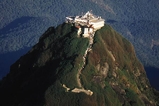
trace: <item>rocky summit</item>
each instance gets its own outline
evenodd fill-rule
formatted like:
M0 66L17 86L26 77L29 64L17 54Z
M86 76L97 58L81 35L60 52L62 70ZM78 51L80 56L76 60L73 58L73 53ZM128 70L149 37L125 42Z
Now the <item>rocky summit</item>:
M105 24L102 28L98 30L88 37L83 37L77 34L77 29L70 23L64 23L56 27L51 27L40 37L39 41L28 53L23 56L13 64L10 68L10 72L0 83L0 105L3 106L155 106L159 105L158 97L159 93L153 89L150 85L143 67L137 58L132 44L120 35L108 25Z

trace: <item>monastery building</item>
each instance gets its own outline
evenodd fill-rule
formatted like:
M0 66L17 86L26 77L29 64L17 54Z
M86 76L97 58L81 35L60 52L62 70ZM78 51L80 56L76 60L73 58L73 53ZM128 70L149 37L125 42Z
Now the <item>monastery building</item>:
M66 17L66 23L73 23L78 30L77 33L79 35L81 35L82 33L83 37L89 37L91 34L92 33L104 26L104 21L106 21L99 16L97 16L93 15L89 10L85 15L81 16L77 16L73 17L72 16Z

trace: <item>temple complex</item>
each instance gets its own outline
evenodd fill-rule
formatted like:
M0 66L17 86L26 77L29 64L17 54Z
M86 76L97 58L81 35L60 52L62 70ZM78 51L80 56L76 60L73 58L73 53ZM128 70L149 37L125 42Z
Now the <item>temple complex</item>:
M66 23L73 23L76 28L78 29L77 34L80 35L82 34L84 38L85 37L89 37L91 34L92 33L104 26L104 21L106 21L99 16L96 16L89 11L85 14L86 15L71 17L73 16L66 17Z

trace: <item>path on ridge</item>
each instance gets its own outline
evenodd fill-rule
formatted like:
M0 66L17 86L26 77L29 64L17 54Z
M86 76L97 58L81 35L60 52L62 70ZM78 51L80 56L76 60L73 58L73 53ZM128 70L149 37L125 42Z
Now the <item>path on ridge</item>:
M95 32L94 32L90 34L89 39L89 44L86 50L84 55L83 56L83 63L81 67L78 71L77 76L77 81L79 88L76 88L71 91L74 92L78 92L76 93L83 92L87 94L87 95L91 95L94 93L90 90L85 90L81 83L80 76L83 69L85 68L87 55L90 50L91 50L93 42Z
M75 89L71 90L71 92L78 93L82 92L86 94L91 96L92 94L93 96L93 92L90 90L88 90L84 89L84 88L81 83L80 76L83 69L85 68L86 64L86 60L88 52L91 51L91 50L93 43L95 31L92 33L90 33L90 35L88 39L89 39L89 44L82 58L83 58L82 63L83 61L82 66L78 69L77 78L76 76L77 80L78 88L73 88ZM66 92L69 92L70 90L71 89L64 84L61 85L66 89Z

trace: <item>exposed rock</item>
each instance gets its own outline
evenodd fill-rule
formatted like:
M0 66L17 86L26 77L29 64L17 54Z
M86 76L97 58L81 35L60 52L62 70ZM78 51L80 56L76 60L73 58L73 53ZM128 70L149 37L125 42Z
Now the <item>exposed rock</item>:
M110 55L113 60L114 62L115 60L115 58L111 51L108 51Z
M112 74L116 79L117 75L113 70Z
M136 72L134 72L134 75L137 77L139 77L141 74L139 69L137 68Z
M106 78L109 70L109 66L107 62L105 62L102 66L99 64L98 63L96 67L99 73L99 75L103 76L103 78Z
M112 85L112 87L115 91L116 92L122 95L126 95L126 93L124 89L123 89L118 85Z

